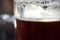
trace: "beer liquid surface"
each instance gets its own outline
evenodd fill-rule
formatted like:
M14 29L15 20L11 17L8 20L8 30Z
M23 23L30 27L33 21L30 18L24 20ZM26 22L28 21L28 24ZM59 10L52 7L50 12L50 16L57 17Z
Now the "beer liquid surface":
M16 36L16 40L60 40L60 21L52 22L35 22L31 21L33 22L29 21L25 21L16 19L17 23Z

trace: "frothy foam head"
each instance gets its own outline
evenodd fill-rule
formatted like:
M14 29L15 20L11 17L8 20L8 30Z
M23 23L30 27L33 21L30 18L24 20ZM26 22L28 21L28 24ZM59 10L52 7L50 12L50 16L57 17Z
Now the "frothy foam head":
M50 1L48 5L48 8L47 9L45 9L41 5L38 5L35 3L32 2L32 3L28 3L28 4L17 4L17 6L15 7L15 14L17 19L25 20L25 21L42 21L42 22L60 21L60 7L59 6L57 6L58 2L55 4L55 1L53 2ZM46 4L42 4L43 6L47 6ZM50 5L50 4L52 4ZM24 2L23 2L24 3ZM54 3L54 4L53 3ZM55 6L56 5L56 6Z

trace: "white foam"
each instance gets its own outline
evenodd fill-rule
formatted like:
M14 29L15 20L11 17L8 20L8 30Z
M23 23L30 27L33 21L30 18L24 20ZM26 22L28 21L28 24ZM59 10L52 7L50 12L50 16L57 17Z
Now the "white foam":
M17 19L26 21L30 21L41 22L49 22L56 21L60 21L60 14L59 16L60 13L60 8L51 9L54 7L50 6L52 7L45 9L47 10L43 9L40 5L36 6L38 5L31 3L33 4L25 5L24 9L23 7L22 10L23 8L23 13L20 13L20 9L19 12L16 6L15 14ZM20 15L21 16L23 17L21 19ZM58 9L59 11L57 11ZM21 7L22 7L22 6L21 5ZM21 15L21 14L22 14L23 15Z

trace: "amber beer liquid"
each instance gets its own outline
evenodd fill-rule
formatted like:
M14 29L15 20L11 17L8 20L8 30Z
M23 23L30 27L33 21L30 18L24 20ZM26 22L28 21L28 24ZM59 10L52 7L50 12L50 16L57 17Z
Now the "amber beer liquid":
M60 1L58 0L59 1L55 0L40 0L36 1L38 0L34 0L28 1L30 0L20 1L22 0L18 1L18 3L16 0L15 7L15 13L17 26L16 31L16 40L60 40Z
M16 36L16 40L60 40L60 21L50 22L39 22L29 21L25 21L17 19L16 18L17 23Z

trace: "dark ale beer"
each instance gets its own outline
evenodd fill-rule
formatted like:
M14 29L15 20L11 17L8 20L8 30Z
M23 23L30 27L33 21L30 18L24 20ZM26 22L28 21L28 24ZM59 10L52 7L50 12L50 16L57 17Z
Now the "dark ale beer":
M17 26L16 31L16 40L60 40L60 1L58 0L24 0L20 1L22 0L16 0L18 1L15 0L15 7L14 5L15 9L14 13L15 12Z
M39 22L29 21L25 21L17 19L16 18L17 23L16 36L16 40L60 40L60 21L50 22Z

